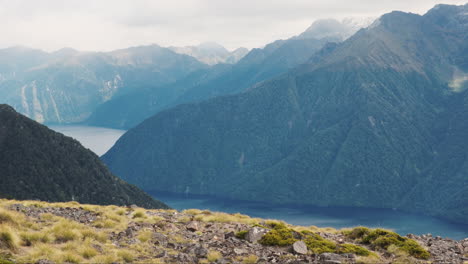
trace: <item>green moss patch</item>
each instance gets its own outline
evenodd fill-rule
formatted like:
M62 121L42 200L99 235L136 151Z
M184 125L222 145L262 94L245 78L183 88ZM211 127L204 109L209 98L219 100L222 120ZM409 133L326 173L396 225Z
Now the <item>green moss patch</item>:
M283 224L282 223L278 223L273 226L273 229L263 236L259 241L259 243L263 245L274 246L284 246L291 245L298 240L294 238L293 234L293 230L290 229Z
M357 242L370 245L371 248L376 249L380 249L387 250L392 244L401 250L416 258L423 259L427 259L430 257L430 253L427 251L415 241L411 239L403 237L394 232L382 229L370 229L363 227L358 227L351 230L345 231L343 233L347 238L355 240Z
M238 238L241 239L245 239L248 232L247 230L243 230L238 232L234 235Z

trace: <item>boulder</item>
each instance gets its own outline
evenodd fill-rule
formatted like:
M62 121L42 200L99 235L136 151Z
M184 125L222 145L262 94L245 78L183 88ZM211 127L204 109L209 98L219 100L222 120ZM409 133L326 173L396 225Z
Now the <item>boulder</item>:
M256 227L252 227L247 233L245 237L246 240L252 243L256 242L262 238L269 230L268 230L264 228Z
M186 229L190 231L194 232L199 230L199 226L198 222L192 221L190 222L186 225Z
M297 241L293 244L292 248L294 253L296 254L300 254L304 255L307 254L308 251L307 246L304 241Z

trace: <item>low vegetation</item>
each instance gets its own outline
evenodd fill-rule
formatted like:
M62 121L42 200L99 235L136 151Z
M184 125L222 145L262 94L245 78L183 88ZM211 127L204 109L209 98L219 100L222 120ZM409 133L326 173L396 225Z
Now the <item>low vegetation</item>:
M411 262L414 258L425 259L430 257L429 253L416 242L388 230L360 227L341 231L329 228L293 226L281 221L252 218L239 214L230 214L193 209L180 212L173 210L146 210L142 208L131 208L112 206L81 205L77 203L49 203L34 201L13 201L0 199L0 264L21 263L34 263L40 260L47 260L59 263L162 263L169 261L187 261L179 258L182 248L190 247L198 244L201 237L215 239L230 233L243 245L250 229L256 226L268 230L256 244L262 250L266 248L285 250L297 241L304 241L309 251L308 255L330 252L339 254L350 253L358 255L358 262L367 263L377 263L382 260L383 253L390 254L402 263ZM249 245L250 250L242 249L244 253L235 256L232 260L242 263L256 263L260 260L257 251ZM198 259L198 263L211 263L225 257L225 251L207 247L205 255ZM200 229L191 231L186 228L193 221L197 222ZM324 238L323 234L346 239L341 242ZM280 258L295 259L295 255L290 252ZM222 234L211 235L214 231ZM233 226L238 228L233 234Z
M288 227L285 223L277 222L279 223L267 223L272 229L262 237L259 243L270 246L285 246L292 245L295 241L303 240L311 252L315 254L328 253L352 253L361 256L368 256L372 253L370 251L360 246L352 244L336 244L335 242L325 239L318 234L306 229L301 228L299 232L293 228Z
M430 253L421 246L415 241L408 238L403 237L394 232L388 230L380 229L371 229L364 227L356 227L356 228L349 230L342 231L346 237L355 241L362 244L369 245L372 249L379 250L388 250L389 248L395 251L396 250L403 252L413 257L420 259L427 259L430 257Z

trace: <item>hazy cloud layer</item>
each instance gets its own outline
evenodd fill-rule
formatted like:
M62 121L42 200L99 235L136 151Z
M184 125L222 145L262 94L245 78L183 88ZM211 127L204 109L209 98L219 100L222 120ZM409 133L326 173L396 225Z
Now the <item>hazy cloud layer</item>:
M321 18L341 18L351 16L377 16L394 10L398 10L422 14L441 1L429 0L340 0L218 0L175 0L169 1L147 0L0 0L0 48L16 45L21 45L50 50L66 47L71 47L82 50L109 50L131 46L155 43L165 46L173 45L177 46L194 45L206 41L215 41L231 49L242 46L250 48L259 47L276 39L287 38L302 32L315 20ZM454 4L464 4L467 0L446 0L441 3Z

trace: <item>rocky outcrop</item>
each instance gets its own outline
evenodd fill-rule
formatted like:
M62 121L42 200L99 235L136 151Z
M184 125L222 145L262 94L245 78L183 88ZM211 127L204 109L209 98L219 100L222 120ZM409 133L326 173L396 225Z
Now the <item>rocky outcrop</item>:
M408 237L417 241L422 245L428 248L428 250L434 258L433 262L434 264L441 263L463 263L468 261L468 238L458 241L438 236L433 236L430 234L418 236L410 234L407 234Z

